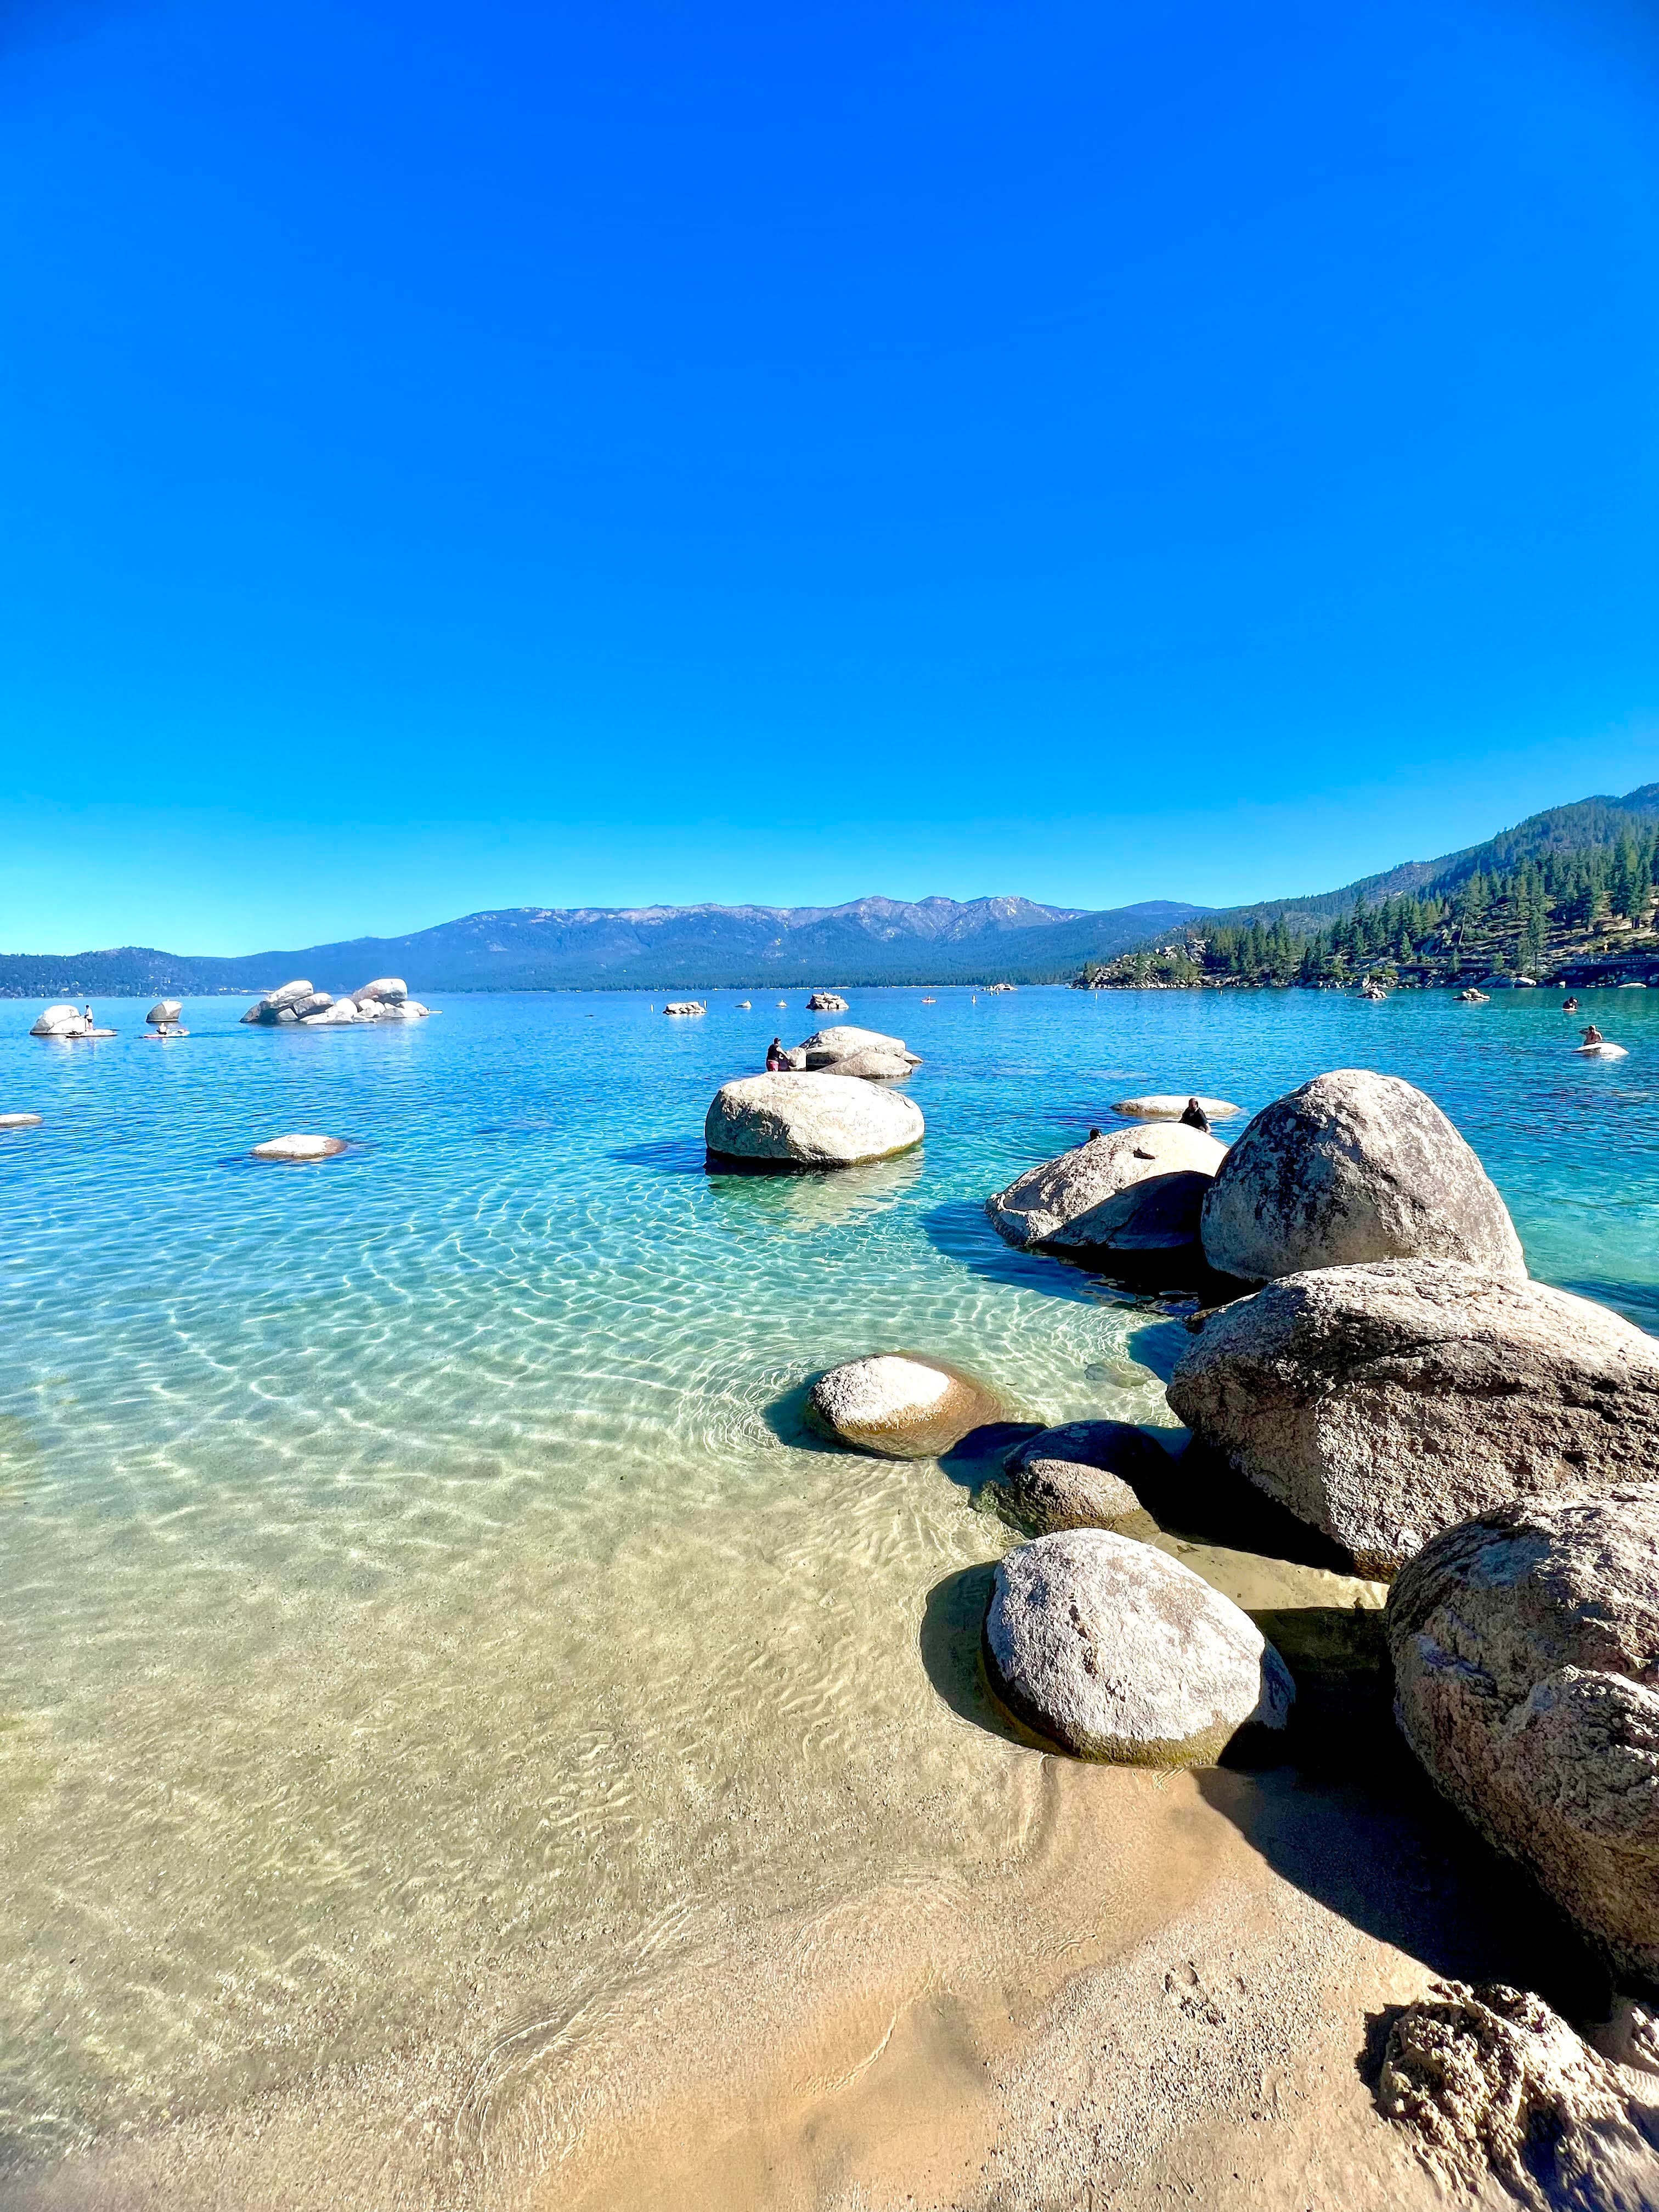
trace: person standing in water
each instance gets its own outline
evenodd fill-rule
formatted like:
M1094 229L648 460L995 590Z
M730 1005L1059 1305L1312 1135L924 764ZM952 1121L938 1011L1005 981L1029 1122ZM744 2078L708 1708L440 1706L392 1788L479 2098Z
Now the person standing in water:
M789 1065L780 1038L775 1036L769 1047L766 1057L766 1072L786 1072Z

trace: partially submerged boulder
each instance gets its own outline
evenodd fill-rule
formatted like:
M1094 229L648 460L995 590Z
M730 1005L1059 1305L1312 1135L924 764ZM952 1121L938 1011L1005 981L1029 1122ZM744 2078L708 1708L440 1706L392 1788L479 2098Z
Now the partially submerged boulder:
M1502 1200L1473 1151L1433 1101L1408 1083L1363 1069L1343 1069L1317 1076L1255 1115L1233 1146L1204 1201L1201 1241L1212 1267L1249 1282L1310 1270L1397 1258L1437 1258L1463 1261L1520 1279L1526 1271L1520 1243Z
M402 1002L409 998L408 988L404 979L396 977L382 977L373 980L351 994L354 1000L361 1005L365 1000L378 1002Z
M93 1026L81 1008L69 1004L57 1004L46 1008L33 1024L29 1034L36 1037L62 1037L80 1036L90 1034Z
M1165 1767L1212 1762L1243 1729L1283 1730L1295 1692L1288 1670L1246 1614L1187 1567L1162 1552L1109 1531L1085 1528L1049 1534L1008 1553L997 1565L984 1645L993 1686L1011 1709L1052 1740L1089 1759Z
M1072 1251L1128 1254L1173 1252L1196 1247L1205 1194L1226 1155L1224 1146L1206 1133L1176 1123L1118 1129L1097 1137L1030 1170L988 1201L988 1212L1000 1233L1016 1244Z
M183 1012L182 1002L176 999L161 999L154 1004L145 1017L147 1024L160 1027L170 1026L179 1022Z
M1659 2212L1659 2117L1634 2104L1617 2072L1538 1996L1504 1985L1444 1982L1400 2014L1390 2029L1376 2096L1384 2115L1415 2133L1423 2160L1454 2189L1479 2192L1492 2175L1529 2212Z
M890 1158L911 1149L926 1133L923 1115L911 1100L855 1078L790 1072L741 1078L723 1085L708 1109L705 1125L706 1145L715 1160L787 1169L840 1167Z
M905 1060L911 1066L921 1065L920 1057L909 1052L902 1039L853 1025L830 1025L804 1040L799 1049L805 1056L803 1064L812 1071L837 1069L837 1064L854 1055L872 1050Z
M919 1061L910 1055L892 1054L870 1048L832 1062L829 1071L841 1076L870 1081L897 1081L908 1079Z
M301 1018L297 1009L305 1005L307 1011L315 1011L319 996L327 1004L327 994L316 994L309 980L297 978L263 995L241 1018L243 1023L273 1026L282 1022L294 1023Z
M932 1458L949 1450L973 1429L1003 1418L1001 1401L975 1378L949 1364L908 1354L882 1354L854 1360L828 1371L813 1384L806 1401L806 1413L816 1426L852 1449L893 1458Z
M1193 1093L1145 1095L1114 1102L1110 1110L1127 1119L1140 1121L1180 1121L1195 1096L1198 1105L1212 1121L1236 1116L1243 1112L1242 1107L1225 1100Z
M1508 1500L1601 1481L1645 1480L1659 1470L1659 1343L1606 1308L1559 1291L1444 1261L1394 1261L1316 1270L1282 1279L1214 1313L1176 1365L1167 1395L1174 1413L1261 1488L1352 1553L1363 1575L1389 1577L1440 1530Z
M844 1012L848 1010L848 1000L834 992L815 992L807 1000L807 1011L815 1012Z
M1496 1847L1519 1860L1621 1973L1659 1985L1659 1487L1647 1483L1511 1504L1443 1532L1403 1569L1389 1597L1385 1625L1395 1673L1397 1718L1407 1740L1442 1792Z
M331 1136L307 1133L291 1133L264 1141L252 1149L252 1157L264 1160L287 1163L301 1163L322 1160L336 1156L348 1149L345 1141Z
M43 1117L37 1114L24 1112L0 1114L0 1131L19 1130L42 1125Z
M1005 1519L1036 1535L1078 1528L1114 1528L1143 1509L1133 1483L1155 1485L1170 1473L1171 1462L1164 1450L1145 1431L1122 1421L1084 1420L1052 1426L1023 1441L1006 1458L1003 1479L987 1488L989 1501Z

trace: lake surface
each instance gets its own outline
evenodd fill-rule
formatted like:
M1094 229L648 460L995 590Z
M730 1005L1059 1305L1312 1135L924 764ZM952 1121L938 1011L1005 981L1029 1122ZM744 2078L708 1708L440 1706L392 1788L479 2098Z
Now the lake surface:
M1253 1109L1321 1068L1361 1065L1406 1076L1436 1097L1479 1151L1513 1212L1533 1272L1659 1328L1659 994L1582 994L1627 1060L1576 1060L1557 992L1513 993L1474 1010L1425 994L1382 1004L1298 992L973 994L854 992L848 1019L902 1035L925 1059L909 1086L929 1125L916 1154L837 1176L758 1180L705 1174L701 1121L716 1085L819 1025L799 994L714 993L704 1019L670 1020L647 995L455 996L422 1024L319 1033L242 1028L240 1000L191 1002L187 1041L148 1042L136 1003L100 1005L115 1039L68 1047L27 1038L33 1006L0 1006L0 1109L41 1112L44 1127L0 1138L0 2172L394 2063L436 2114L580 2042L603 2059L649 1978L910 1882L919 1925L984 1879L1022 1817L1030 1758L951 1712L928 1679L919 1643L931 1591L1005 1545L960 1469L872 1462L818 1448L800 1433L792 1397L814 1370L863 1352L908 1346L969 1366L1030 1419L1108 1414L1170 1425L1161 1384L1181 1333L1164 1308L1001 1245L981 1213L984 1197L1020 1169L1082 1138L1127 1091L1202 1090ZM262 1166L247 1148L293 1128L346 1136L355 1149L321 1167ZM581 2124L570 2106L538 2113L532 2162L544 2169Z

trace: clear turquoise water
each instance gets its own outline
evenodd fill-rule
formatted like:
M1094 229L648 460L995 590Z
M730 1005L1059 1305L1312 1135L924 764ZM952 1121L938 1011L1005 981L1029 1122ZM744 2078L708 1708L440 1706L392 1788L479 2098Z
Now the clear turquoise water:
M909 1089L928 1118L925 1147L885 1167L817 1179L709 1178L699 1133L714 1086L816 1026L799 996L713 994L706 1019L672 1022L645 996L455 997L420 1025L314 1034L244 1029L233 1000L188 1006L189 1040L149 1042L132 1003L99 1008L120 1035L94 1047L29 1040L30 1006L0 1007L0 1109L41 1112L43 1128L0 1138L0 2123L14 2151L48 2153L309 2080L326 2064L398 2051L472 2066L523 2018L555 2021L604 2004L651 1963L763 1910L787 1913L900 1863L970 1882L1019 1784L1003 1747L945 1711L916 1659L917 1620L939 1578L1000 1548L957 1480L813 1449L779 1406L811 1371L865 1351L908 1346L961 1361L1032 1416L1160 1419L1170 1329L1156 1307L1000 1244L981 1212L990 1189L1109 1119L1127 1091L1200 1089L1253 1109L1321 1067L1364 1064L1420 1083L1465 1130L1510 1202L1534 1271L1659 1327L1659 994L1601 993L1585 1004L1631 1056L1612 1066L1574 1060L1556 993L1514 994L1471 1011L1442 996L1022 993L857 992L848 1019L902 1034L926 1057ZM339 1160L300 1170L251 1162L252 1143L295 1127L353 1139Z

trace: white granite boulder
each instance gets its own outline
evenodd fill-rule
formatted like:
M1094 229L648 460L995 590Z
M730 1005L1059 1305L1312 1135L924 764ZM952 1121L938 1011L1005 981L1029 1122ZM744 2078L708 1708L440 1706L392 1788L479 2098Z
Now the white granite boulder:
M1510 1499L1601 1481L1644 1480L1659 1470L1659 1342L1604 1307L1561 1291L1441 1260L1316 1270L1279 1280L1214 1314L1176 1365L1167 1394L1175 1413L1256 1485L1351 1553L1365 1575L1388 1577L1439 1530Z
M832 1074L788 1072L740 1078L723 1085L708 1109L704 1128L707 1148L716 1158L781 1168L832 1168L887 1158L913 1148L926 1133L922 1114L911 1100L868 1082Z
M392 1002L402 1002L409 998L407 985L401 977L382 977L373 980L350 994L360 1005L365 1000Z
M1295 1691L1283 1661L1242 1610L1168 1553L1106 1530L1086 1528L1048 1534L1011 1552L997 1565L985 1632L987 1662L994 1687L1012 1710L1046 1735L1087 1759L1164 1766L1212 1763L1242 1729L1283 1730Z
M36 1037L76 1037L89 1035L93 1026L81 1008L71 1005L58 1004L46 1007L32 1025L29 1034Z
M1443 1793L1493 1844L1523 1864L1621 1973L1659 1985L1659 1487L1650 1483L1521 1501L1445 1530L1403 1569L1389 1594L1385 1626L1395 1673L1397 1718L1407 1740Z
M1003 1418L1001 1401L975 1378L946 1364L908 1354L884 1354L860 1358L829 1370L813 1384L806 1401L806 1413L816 1427L853 1449L890 1458L932 1458L950 1449L973 1429Z
M182 1002L176 999L162 999L155 1002L149 1011L145 1018L147 1024L153 1026L170 1026L179 1022L183 1012Z
M1173 1252L1196 1246L1205 1195L1226 1155L1225 1148L1208 1133L1175 1122L1118 1129L1095 1137L1024 1174L987 1203L990 1218L1001 1236L1020 1246L1121 1254Z
M1255 1115L1234 1144L1204 1201L1201 1232L1206 1257L1214 1269L1249 1282L1311 1270L1401 1257L1462 1261L1517 1279L1526 1275L1522 1248L1504 1203L1469 1146L1431 1098L1403 1080L1360 1069L1343 1069L1317 1076Z
M921 1065L920 1056L911 1054L902 1039L854 1025L833 1025L812 1034L797 1049L805 1054L804 1065L811 1070L838 1070L838 1063L857 1054L872 1051L904 1060L911 1066Z
M831 1063L826 1072L841 1076L870 1081L896 1081L907 1079L920 1063L914 1056L896 1054L872 1048L854 1053Z
M0 1131L11 1131L42 1126L43 1117L37 1114L24 1112L0 1114Z
M1200 1107L1212 1121L1237 1116L1243 1109L1224 1099L1189 1093L1145 1095L1114 1102L1110 1110L1127 1119L1139 1121L1179 1121L1195 1095Z
M308 1027L350 1025L358 1022L360 1018L356 1005L349 997L333 1000L325 994L319 994L324 1002L300 1013L301 1024Z
M806 1011L816 1012L836 1012L848 1011L848 1003L844 998L833 992L817 992L809 996Z
M267 1140L252 1148L252 1156L258 1159L284 1163L303 1163L323 1160L336 1156L348 1149L345 1141L331 1136L307 1133L291 1133Z
M327 1004L327 994L316 994L309 980L294 980L262 996L241 1018L242 1023L270 1025L282 1022L294 1022L301 1018L299 1009L302 1007L307 1012L316 1011L319 996Z

